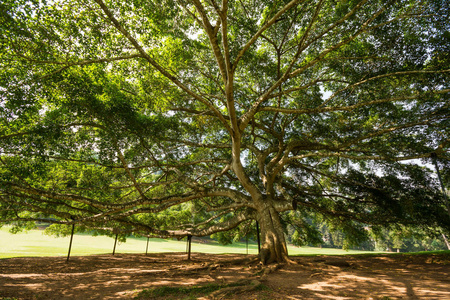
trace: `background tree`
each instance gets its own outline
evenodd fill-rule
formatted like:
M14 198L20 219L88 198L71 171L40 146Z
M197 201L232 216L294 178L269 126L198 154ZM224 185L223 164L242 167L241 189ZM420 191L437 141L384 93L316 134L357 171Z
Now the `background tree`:
M204 0L123 1L85 0L37 1L5 0L1 5L0 101L1 118L0 220L5 223L43 220L61 224L83 224L86 228L177 237L189 235L204 236L232 229L256 219L261 224L262 262L287 261L284 231L289 223L302 233L318 238L307 222L311 213L319 215L355 242L367 238L366 225L381 226L392 223L450 229L450 221L437 185L427 168L399 162L414 159L426 161L435 152L441 164L448 168L449 120L449 11L447 1L340 1L324 0L312 1Z
M388 230L384 229L376 232L371 232L376 250L387 251L410 252L440 250L448 249L447 248L442 236L432 228L429 230L423 228L415 229L413 225L407 228L391 228Z

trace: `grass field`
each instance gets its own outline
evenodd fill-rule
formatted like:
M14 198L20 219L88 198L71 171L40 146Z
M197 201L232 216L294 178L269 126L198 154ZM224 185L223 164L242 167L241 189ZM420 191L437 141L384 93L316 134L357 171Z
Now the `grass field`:
M36 256L66 256L68 249L70 237L58 238L52 236L44 235L42 230L33 230L16 234L11 234L8 227L2 227L0 230L0 258L16 257L25 256L29 257ZM106 236L98 236L94 237L89 235L76 234L73 239L71 255L76 256L95 254L113 253L114 239ZM192 247L192 252L211 253L228 253L247 254L246 242L223 246L213 241L206 243L196 242L196 238L193 238ZM365 253L372 253L374 252L356 251L351 250L347 251L338 249L288 246L289 255L339 255ZM169 240L152 238L149 243L148 252L186 252L186 241ZM124 243L119 243L116 247L116 253L146 253L147 238L135 238L131 237ZM249 243L248 248L248 254L258 254L257 245L253 243Z

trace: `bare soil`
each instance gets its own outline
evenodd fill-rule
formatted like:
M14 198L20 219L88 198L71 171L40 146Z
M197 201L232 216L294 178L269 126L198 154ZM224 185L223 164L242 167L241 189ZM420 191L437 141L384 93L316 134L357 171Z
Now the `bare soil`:
M138 296L147 299L301 299L450 299L450 254L416 255L342 256L312 256L292 257L293 262L289 264L266 268L255 262L254 256L239 255L193 254L190 262L184 253L160 253L147 255L125 254L72 257L67 264L64 257L39 257L0 259L0 299L131 299ZM176 287L195 288L207 285L225 286L231 284L239 284L240 288L222 288L229 293L205 293L201 295L185 295L141 296L140 291L157 287ZM256 288L251 287L255 282L260 285ZM247 283L250 288L242 289Z

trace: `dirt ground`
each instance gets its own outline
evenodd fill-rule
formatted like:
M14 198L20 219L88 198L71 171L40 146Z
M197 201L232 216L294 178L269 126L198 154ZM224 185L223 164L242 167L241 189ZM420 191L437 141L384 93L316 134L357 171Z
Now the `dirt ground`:
M232 290L227 294L206 294L198 296L160 296L146 299L233 299L381 299L450 299L450 254L438 255L393 255L371 256L318 256L292 257L293 263L281 266L275 270L262 268L257 262L250 262L251 256L241 255L193 254L191 262L186 260L186 255L182 253L161 253L145 255L125 254L72 257L68 263L61 257L18 258L0 259L0 299L130 299L136 297L141 290L165 286L190 288L211 284L222 284L254 282L262 284L258 288L250 290ZM269 273L263 271L273 270Z

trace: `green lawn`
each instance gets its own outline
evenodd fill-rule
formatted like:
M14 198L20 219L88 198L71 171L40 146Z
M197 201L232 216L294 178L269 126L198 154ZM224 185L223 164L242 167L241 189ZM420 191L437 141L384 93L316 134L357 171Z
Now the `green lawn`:
M16 234L11 234L8 227L2 227L0 230L0 258L27 256L66 256L68 249L70 237L58 238L51 236L44 235L42 230L33 230ZM89 235L75 234L73 241L71 255L76 256L95 254L113 253L114 239L106 236L98 236L94 237ZM215 253L230 253L247 254L246 243L235 243L231 245L224 246L214 242L204 243L195 242L195 237L192 243L192 252ZM288 246L289 255L335 255L365 253L372 253L374 252L355 251L351 250L347 251L336 249L308 247L302 247ZM186 249L186 241L169 240L152 238L150 240L148 252L184 252ZM128 238L126 243L118 243L116 249L116 253L145 253L147 242L147 238ZM248 254L257 254L257 245L253 243L249 243Z

